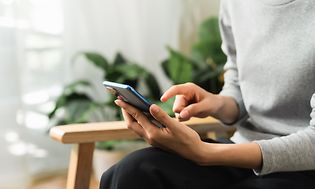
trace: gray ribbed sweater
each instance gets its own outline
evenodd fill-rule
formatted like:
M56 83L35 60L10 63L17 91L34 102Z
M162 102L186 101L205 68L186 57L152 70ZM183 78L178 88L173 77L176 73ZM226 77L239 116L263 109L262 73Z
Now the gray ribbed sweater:
M240 143L254 141L261 147L263 159L263 167L257 174L266 174L274 172L305 170L315 170L315 38L315 0L221 0L220 21L221 33L223 41L222 48L228 56L228 60L225 66L225 84L221 94L235 98L239 106L241 116L236 124L237 131L232 138L233 142Z

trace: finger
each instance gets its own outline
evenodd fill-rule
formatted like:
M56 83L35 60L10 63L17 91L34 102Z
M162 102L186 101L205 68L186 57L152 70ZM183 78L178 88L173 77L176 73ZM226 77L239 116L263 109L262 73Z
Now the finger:
M148 129L155 126L153 126L153 125L141 111L125 102L121 100L115 100L115 103L122 108L131 116L135 119L135 121L139 123L143 128Z
M177 95L174 102L173 106L173 110L175 113L179 113L180 112L187 106L187 102L184 96L182 95Z
M198 115L201 110L200 109L196 104L192 104L186 107L179 113L179 117L181 121L186 121L190 119L192 117Z
M177 122L172 118L164 111L158 106L154 104L153 103L150 107L150 112L153 117L162 124L169 128L173 128L178 122Z
M122 108L122 113L125 121L127 125L128 129L130 129L135 132L135 133L141 137L145 137L145 132L141 125L138 123L137 123L135 119L123 109Z
M175 113L175 117L176 119L180 119L180 117L179 113Z
M129 114L123 109L122 110L122 114L124 119L127 124L131 124L132 122L136 122L136 120Z
M128 125L128 128L132 130L134 132L139 136L142 138L147 138L146 135L146 133L142 126L136 122L131 123L133 124Z
M175 113L175 117L177 121L181 122L189 120L190 119L185 119L181 118L179 113Z
M181 117L179 113L178 120L179 121L181 122L190 120L191 117L189 116L185 117Z
M187 84L181 84L179 85L175 85L171 87L162 95L160 99L162 102L166 102L169 99L177 95L189 95L190 91L191 92L188 88L187 90Z
M179 118L182 120L189 120L190 118L191 117L192 117L190 112L188 108L186 108L182 110L179 114Z

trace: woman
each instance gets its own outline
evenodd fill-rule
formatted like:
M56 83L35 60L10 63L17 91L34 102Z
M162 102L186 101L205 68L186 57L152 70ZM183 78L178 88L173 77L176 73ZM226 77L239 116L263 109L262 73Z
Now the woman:
M159 129L150 123L140 111L120 100L115 101L121 108L128 127L144 139L154 147L138 151L128 156L102 175L101 187L114 189L127 188L165 188L169 189L194 188L314 188L315 184L315 63L315 1L311 0L221 0L220 17L220 26L223 43L222 47L228 58L225 68L225 84L222 91L217 95L209 93L191 83L174 86L167 90L160 99L164 102L173 96L177 96L172 110L178 114L179 121L172 119L161 109L155 105L150 106L150 113L167 128ZM213 116L226 124L234 124L238 129L231 140L234 144L208 143L201 141L197 133L180 122L188 119L194 116L199 117Z

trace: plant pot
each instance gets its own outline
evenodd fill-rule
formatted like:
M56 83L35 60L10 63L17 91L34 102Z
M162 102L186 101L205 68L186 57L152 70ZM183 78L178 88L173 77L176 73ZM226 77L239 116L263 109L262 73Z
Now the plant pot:
M103 173L112 166L118 162L127 155L132 152L149 146L151 146L146 143L142 141L127 141L129 142L124 142L120 144L115 148L117 150L111 150L111 151L99 149L95 149L93 159L93 167L94 173L96 178L100 180Z

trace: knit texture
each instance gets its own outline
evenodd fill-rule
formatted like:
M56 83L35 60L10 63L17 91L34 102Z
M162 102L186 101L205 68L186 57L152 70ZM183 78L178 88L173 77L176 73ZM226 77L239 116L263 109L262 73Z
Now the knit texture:
M315 48L315 0L221 0L220 19L220 26L223 43L222 48L229 58L225 66L225 83L221 95L230 96L234 98L238 104L240 111L240 116L236 125L237 131L232 138L233 142L240 143L253 141L260 145L263 159L262 170L256 170L258 174L266 174L274 172L306 170L315 170L315 94Z

